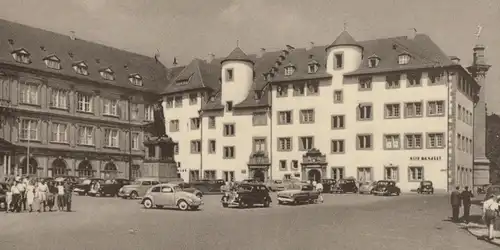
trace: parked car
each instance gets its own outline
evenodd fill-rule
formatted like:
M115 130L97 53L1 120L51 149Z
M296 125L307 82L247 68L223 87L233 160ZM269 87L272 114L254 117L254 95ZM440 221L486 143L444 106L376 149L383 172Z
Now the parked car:
M269 180L265 182L266 187L272 192L281 191L285 190L285 183L281 180Z
M421 194L425 193L429 194L433 194L434 192L433 184L432 181L421 181L419 187L418 189L417 187L417 193Z
M359 188L359 194L373 194L373 191L377 183L376 181L372 182L366 182L361 184Z
M358 188L355 179L341 179L337 181L337 182L334 186L331 191L331 193L345 193L349 192L356 193L358 192Z
M199 180L191 182L190 183L193 187L201 191L204 195L209 194L220 194L221 192L221 188L224 184L225 186L225 181L222 179L219 179L215 180Z
M256 183L254 184L259 183L263 183L258 180L254 179L245 179L240 182L242 183Z
M314 203L318 198L320 193L314 189L313 185L307 183L301 182L299 183L294 183L290 188L290 189L278 192L277 197L278 195L278 204L292 204L296 205L302 203Z
M486 201L491 195L500 196L500 185L498 185L494 184L496 185L491 185L487 188L485 193L486 193L485 197L483 201Z
M101 178L89 178L84 180L80 183L75 185L75 187L73 190L73 192L75 192L80 195L88 195L91 189L95 182L99 181L103 181L103 179Z
M182 190L186 192L191 193L198 197L198 198L202 198L204 193L194 187L192 184L184 182L169 182L172 184L177 184Z
M269 194L269 191L265 185L261 184L252 184L244 183L239 185L238 185L234 191L225 193L222 198L221 201L223 207L228 207L232 205L239 206L241 208L252 207L256 204L261 204L265 207L269 207L272 201L272 200Z
M321 182L323 186L323 191L321 192L326 193L330 193L332 189L332 188L336 183L337 181L334 179L322 179Z
M160 184L160 180L159 178L149 177L150 178L147 177L143 178L139 178L135 180L135 181L128 185L124 185L123 187L119 189L118 196L124 198L126 198L135 199L139 197L143 197L146 194L147 190L153 186Z
M198 197L192 193L184 191L182 189L179 185L171 183L165 183L161 184L155 185L149 188L140 203L147 209L155 207L161 208L164 207L176 207L179 209L184 211L189 209L196 210L203 204L202 200Z
M373 194L376 195L382 195L386 196L393 195L400 195L400 191L401 192L399 187L397 187L395 181L381 180L382 181L378 181L373 191Z
M94 194L97 196L118 196L119 191L122 187L126 185L130 185L131 182L127 179L123 178L117 178L117 179L102 181L100 184L99 190Z
M6 200L6 192L8 191L8 187L7 183L3 182L0 182L0 209L5 210L6 210L6 205L7 207Z

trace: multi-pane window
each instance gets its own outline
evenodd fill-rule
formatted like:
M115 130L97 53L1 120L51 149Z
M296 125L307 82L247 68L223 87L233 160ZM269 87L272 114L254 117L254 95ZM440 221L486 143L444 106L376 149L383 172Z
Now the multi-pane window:
M385 107L385 118L399 118L400 116L400 104L398 103L395 103L391 104L386 104Z
M331 153L343 153L345 152L344 145L344 140L338 140L336 139L331 141Z
M223 135L226 136L234 136L235 134L235 124L224 124Z
M372 140L372 135L357 135L357 148L360 149L372 149L373 145Z
M291 124L293 123L292 118L292 112L290 111L279 111L278 114L278 124L281 125L287 124Z
M277 91L276 93L277 97L284 97L288 96L288 87L287 85L283 85L281 86L277 86Z
M334 129L341 129L345 128L345 115L332 115L331 128Z
M372 89L372 78L370 77L360 77L359 80L359 90L368 90Z
M429 133L427 136L427 142L428 148L443 148L444 146L444 133Z
M178 96L174 97L174 105L177 109L178 108L183 106L183 97L181 96Z
M422 86L421 81L421 73L408 73L407 76L408 86L411 87Z
M64 90L60 89L52 89L51 94L51 107L63 109L67 109L68 107L68 92Z
M315 95L319 93L319 82L317 81L309 81L307 84L308 95Z
M410 56L407 54L401 54L403 55L399 55L398 60L398 64L403 65L404 65L408 64L410 60Z
M63 123L52 123L52 134L51 141L54 142L64 143L68 142L68 128L67 124Z
M422 147L422 134L406 134L405 137L405 145L407 149L421 149Z
M400 87L400 75L398 74L393 74L395 75L390 75L386 76L386 88L389 89L395 89Z
M287 76L291 76L294 72L295 68L292 66L287 66L289 67L285 67L284 70L284 75Z
M133 120L138 120L139 116L139 105L134 103L132 103L130 104L131 118Z
M372 112L372 105L370 104L359 104L357 108L357 119L360 120L371 120L373 115Z
M298 83L294 85L293 86L293 90L294 96L304 96L305 94L305 84L303 83Z
M209 116L208 119L208 128L211 129L215 129L216 127L216 120L215 116Z
M235 179L235 172L233 171L223 171L223 178L225 182L234 181Z
M231 67L231 69L226 69L226 75L225 73L226 79L224 80L229 81L233 81L234 77L234 71Z
M61 66L60 61L56 60L51 58L52 59L45 59L44 61L47 67L53 69L59 69L57 70L61 69Z
M77 110L83 112L92 112L92 96L87 94L78 93L77 97L78 103Z
M195 92L194 94L189 94L189 104L192 105L196 105L198 101L198 96Z
M399 174L398 167L390 166L392 167L385 167L384 170L384 179L387 180L398 181Z
M409 118L416 117L421 117L423 112L422 111L422 102L411 102L409 103L405 103L405 117Z
M372 168L370 167L358 167L357 169L357 173L358 181L361 182L369 182L373 181L372 170Z
M263 126L267 125L267 113L265 112L254 112L252 118L252 122L253 126Z
M341 90L335 90L334 93L333 97L334 99L334 103L343 103L343 91Z
M30 55L27 51L23 50L19 50L12 53L13 58L18 62L22 63L27 64L31 63Z
M79 126L78 131L79 139L78 143L82 145L94 145L94 128L91 126Z
M266 139L264 138L254 138L253 141L253 152L265 152L266 150Z
M145 120L148 121L153 121L154 119L154 105L146 105L145 108Z
M208 153L211 154L215 154L216 152L216 140L215 140L211 139L213 140L208 140Z
M399 149L400 147L400 135L398 134L389 134L384 136L384 141L385 149Z
M119 131L116 129L111 129L107 128L109 129L105 129L104 138L105 140L104 145L107 147L112 147L116 148L119 147Z
M444 101L429 101L428 104L428 109L427 111L429 116L435 116L444 115Z
M204 177L202 177L206 180L216 180L216 171L214 170L205 170L204 173Z
M315 114L313 109L308 109L306 110L300 110L300 122L304 124L305 123L314 123L315 119Z
M287 169L287 160L280 160L279 163L279 169L282 171L286 171Z
M298 160L292 160L291 163L291 169L293 170L297 170L299 167Z
M38 140L38 136L39 122L38 120L30 119L23 119L21 120L20 129L20 139L27 140Z
M312 149L313 147L314 149L314 137L310 136L307 136L303 137L299 137L299 150L302 151L307 151Z
M180 128L179 127L179 120L170 120L169 123L169 131L172 132L178 132Z
M21 82L20 85L20 102L26 104L38 104L39 89L39 85L34 83L26 82Z
M81 63L73 65L73 68L76 73L81 75L85 75L85 76L89 75L88 69L87 65L83 63Z
M191 118L190 121L190 126L191 130L198 130L200 127L200 118L196 117L195 118Z
M335 180L343 179L344 177L344 167L332 167L331 170L331 178Z
M409 176L409 181L423 181L424 179L424 171L423 167L409 167L409 172L408 170Z
M201 147L201 141L199 140L191 140L190 145L191 149L191 153L194 154L200 153L202 149L201 150L202 145Z
M137 74L136 74L129 76L129 82L136 86L143 86L143 81L141 76Z
M233 146L224 146L223 149L223 158L235 158L235 147Z
M132 133L132 149L135 150L139 150L139 138L140 134L138 133Z
M118 116L118 102L117 100L103 99L103 114L106 115L114 116Z
M278 151L291 151L292 149L292 138L290 137L280 137L282 138L278 138Z
M115 79L114 74L114 73L111 69L107 68L109 69L101 70L100 73L101 77L106 80L113 80Z

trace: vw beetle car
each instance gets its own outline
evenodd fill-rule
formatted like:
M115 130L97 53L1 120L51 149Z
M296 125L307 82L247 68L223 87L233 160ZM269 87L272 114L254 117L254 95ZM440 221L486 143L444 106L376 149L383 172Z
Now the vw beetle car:
M430 181L421 181L420 184L419 188L417 188L417 193L421 194L425 193L429 194L433 194L434 192L433 183Z
M203 204L202 199L198 197L192 193L184 191L178 185L170 183L166 183L162 184L159 184L152 187L148 190L141 201L141 204L147 209L155 207L161 208L166 207L176 207L179 209L184 211L189 209L196 210Z
M160 180L157 178L150 178L144 177L146 178L139 178L129 185L126 185L119 189L118 196L124 198L136 199L139 197L143 197L148 189L155 185L156 185L160 184Z
M359 190L359 194L373 194L373 191L377 183L376 181L372 182L366 182L360 185Z
M397 187L395 181L381 180L382 181L378 181L373 191L373 194L376 195L382 195L387 196L395 194L395 195L399 196L401 191L399 187Z
M296 205L302 203L314 203L318 198L320 193L314 189L313 185L307 183L299 182L301 183L296 183L290 187L290 189L283 191L278 192L277 197L278 195L278 204L292 204Z

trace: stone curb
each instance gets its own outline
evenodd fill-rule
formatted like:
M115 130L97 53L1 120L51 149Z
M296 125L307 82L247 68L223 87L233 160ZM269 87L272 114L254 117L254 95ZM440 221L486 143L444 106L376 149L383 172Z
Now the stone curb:
M482 234L478 233L479 232L473 232L477 230L475 230L466 225L462 228L464 229L471 235L479 239L480 237L484 237L486 235ZM484 240L484 241L493 245L498 246L500 247L500 240L496 239L492 241L486 240ZM481 227L481 229L486 229L485 227Z

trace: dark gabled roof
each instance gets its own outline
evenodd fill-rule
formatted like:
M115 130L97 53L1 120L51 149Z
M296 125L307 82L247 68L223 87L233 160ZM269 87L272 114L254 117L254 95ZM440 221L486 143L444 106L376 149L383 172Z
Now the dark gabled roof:
M361 48L363 48L361 45L356 42L356 41L348 32L344 30L344 31L340 33L334 42L325 48L325 50L327 50L332 47L339 46L357 46Z
M200 59L194 59L186 66L182 68L176 68L175 72L172 71L172 77L171 77L168 85L163 90L162 94L170 94L182 92L192 90L198 89L209 88L215 91L219 86L220 65L212 63L208 63ZM179 85L178 83L182 81L188 81L188 84Z
M72 40L69 36L56 33L0 19L0 63L19 66L20 67L54 73L121 87L145 91L156 92L164 86L166 82L166 68L158 61L153 58L91 42L79 39ZM27 64L20 63L15 61L11 53L19 49L25 49L30 55L31 63ZM53 69L46 66L43 59L53 55L60 59L61 69ZM89 76L77 74L72 67L73 64L80 61L85 62L88 66ZM111 81L103 80L98 71L111 66L115 75L115 80ZM143 79L143 87L137 86L130 83L128 78L131 73L140 74Z
M239 47L236 47L226 58L221 61L221 63L225 62L226 61L242 61L249 62L253 64L254 63L250 58L250 57L245 54Z
M283 64L279 67L278 72L272 80L273 83L288 81L301 80L316 79L327 78L331 78L330 74L326 73L326 57L325 46L318 46L308 50L302 48L291 51L285 60ZM315 73L309 73L308 68L309 64L313 60L319 64L318 69ZM290 62L295 68L294 73L289 76L284 75L284 68L288 66Z

